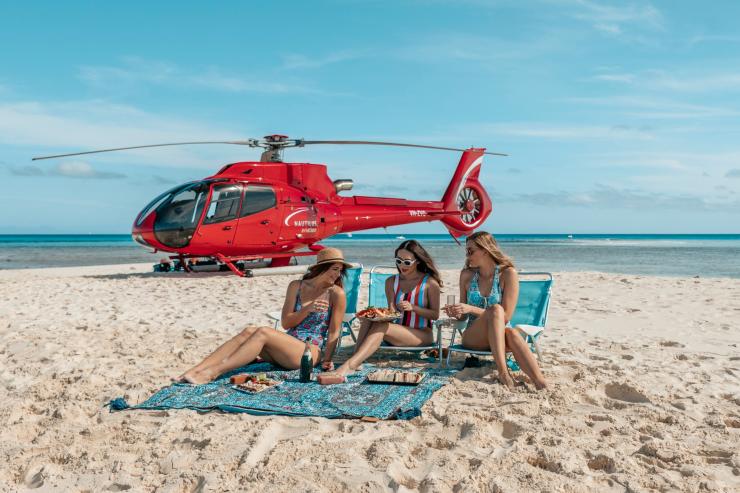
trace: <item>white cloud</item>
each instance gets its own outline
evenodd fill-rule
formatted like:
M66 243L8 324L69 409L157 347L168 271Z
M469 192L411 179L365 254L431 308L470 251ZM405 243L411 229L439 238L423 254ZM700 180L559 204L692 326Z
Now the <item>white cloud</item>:
M467 34L456 32L438 32L421 39L416 39L407 45L396 49L394 55L406 61L439 64L450 61L475 62L487 63L527 59L542 55L558 49L562 41L556 34L539 33L535 39L525 41Z
M320 93L320 91L300 83L278 82L271 81L269 77L246 75L225 74L217 67L205 67L198 71L186 70L168 62L149 60L137 57L127 57L122 60L121 66L82 66L79 71L79 78L90 85L104 88L132 86L138 84L146 84L170 87L203 89L239 93L247 92L268 93Z
M673 172L682 171L706 174L709 170L718 175L740 162L740 152L716 152L712 153L678 152L667 150L638 153L625 153L595 154L587 156L588 161L599 163L599 167L613 167L611 166L663 169L671 171L670 175L666 175L655 177L656 182L667 183L667 176L678 179L690 189L696 187L695 181L686 181L685 174L677 175Z
M13 166L8 167L11 174L15 176L34 177L60 177L84 179L121 179L126 178L126 175L118 172L102 171L96 169L86 162L76 161L59 163L51 168L44 168L35 165Z
M301 69L311 69L320 68L329 65L354 60L366 56L367 52L345 50L332 53L322 56L311 57L300 54L288 54L283 57L283 68L288 70Z
M508 123L485 124L476 128L483 133L499 136L504 135L516 137L529 137L556 140L609 140L618 139L641 140L650 140L654 138L651 132L643 128L638 128L621 125L608 126L592 125L581 125L553 124L537 122L510 122Z
M598 184L594 189L586 192L563 191L534 193L528 194L524 193L506 198L511 201L520 201L548 207L556 207L560 206L605 209L653 210L679 210L713 212L723 212L740 211L740 200L722 200L710 199L694 194L675 194L661 193L636 189L622 189Z
M662 155L634 155L636 156L614 158L613 156L605 157L598 160L597 166L602 168L623 167L649 168L662 169L673 171L686 171L694 169L684 163L681 159L673 158L667 158Z
M8 168L11 174L15 176L23 176L30 177L39 176L43 176L47 173L44 170L37 166L33 165L24 165L22 166L9 166Z
M594 29L613 35L620 35L628 28L636 27L657 30L663 29L663 17L660 11L649 3L640 5L619 3L618 5L608 5L590 0L555 0L554 3L572 7L574 17L590 23Z
M736 168L728 170L725 174L725 178L740 178L740 169Z
M732 117L740 115L740 111L731 108L685 103L654 97L613 96L609 97L577 97L565 98L559 101L587 105L615 107L621 115L638 118L651 119L686 119Z
M229 130L206 123L187 121L180 117L150 113L131 106L115 104L99 100L52 102L26 101L0 103L0 144L16 147L29 146L34 148L33 155L56 154L104 148L171 142L225 140L239 140L245 137ZM179 166L215 167L213 156L205 145L161 149L130 151L99 155L99 159L123 162L127 164L161 162ZM222 145L218 155L224 156L235 150ZM241 147L231 146L241 151Z
M740 91L740 71L713 71L704 66L696 70L687 69L671 71L653 69L635 73L606 72L592 76L593 80L609 82L616 82L630 84L640 88L656 91L669 91L677 93L715 93L720 91L729 92Z
M116 172L100 171L95 169L89 164L85 162L75 161L70 162L63 162L58 164L50 170L49 174L57 176L73 178L98 179L118 179L125 178L126 175Z
M726 35L697 35L692 37L689 41L689 45L693 45L701 43L708 43L712 42L723 43L740 43L740 36Z
M658 89L665 89L680 92L708 92L712 93L720 91L740 91L740 71L703 74L699 75L690 73L670 73L662 71L655 71L645 79L646 85L654 87Z
M594 77L595 80L610 82L626 83L628 84L634 81L634 74L602 74Z

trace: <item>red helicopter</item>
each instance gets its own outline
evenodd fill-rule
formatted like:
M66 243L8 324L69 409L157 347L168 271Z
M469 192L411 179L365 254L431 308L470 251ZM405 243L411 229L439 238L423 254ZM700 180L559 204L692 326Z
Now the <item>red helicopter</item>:
M486 152L484 148L461 149L422 145L368 141L314 141L289 138L283 135L270 135L261 140L169 143L119 148L33 158L46 159L130 149L192 144L231 144L265 148L259 162L241 162L225 165L216 174L198 181L186 183L173 188L154 199L136 217L132 229L133 240L146 247L173 253L187 269L186 257L212 257L240 276L245 274L233 263L243 260L269 259L272 267L288 266L292 257L314 255L324 247L317 242L334 235L373 228L437 220L444 224L454 238L470 233L490 215L493 204L478 178L484 154L505 156L506 154ZM330 180L324 164L283 163L282 152L287 147L301 147L314 144L378 145L461 151L462 155L443 197L438 201L415 201L398 198L359 196L340 196L339 192L351 190L354 182L348 179Z

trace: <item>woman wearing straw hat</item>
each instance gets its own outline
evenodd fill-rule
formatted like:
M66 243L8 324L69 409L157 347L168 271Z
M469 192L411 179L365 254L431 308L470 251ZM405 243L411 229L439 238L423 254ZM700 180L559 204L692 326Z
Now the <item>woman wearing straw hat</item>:
M195 384L207 383L226 372L250 363L259 356L264 360L288 369L299 369L306 342L310 343L314 363L322 362L322 368L330 371L333 367L331 358L338 340L345 311L346 300L342 282L342 277L349 265L344 259L343 253L338 248L325 248L317 254L317 262L310 267L302 279L292 281L288 287L282 312L281 322L286 332L277 331L272 328L249 326L221 346L198 364L183 374L178 380Z

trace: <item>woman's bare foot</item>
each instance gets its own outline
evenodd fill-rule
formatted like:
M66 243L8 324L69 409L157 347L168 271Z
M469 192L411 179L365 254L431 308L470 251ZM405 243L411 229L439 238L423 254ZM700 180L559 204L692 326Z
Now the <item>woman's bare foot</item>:
M356 369L352 369L347 363L345 363L335 370L334 371L333 373L341 376L346 378L349 374L350 375L356 371Z
M515 387L514 381L510 374L509 375L508 371L503 371L505 372L498 372L498 378L499 382L505 386L510 390L511 390Z
M213 375L211 371L206 370L202 370L198 372L186 372L183 376L185 382L192 384L198 385L208 383L212 381L218 375Z
M176 377L171 377L170 379L171 383L182 383L186 382L186 372Z

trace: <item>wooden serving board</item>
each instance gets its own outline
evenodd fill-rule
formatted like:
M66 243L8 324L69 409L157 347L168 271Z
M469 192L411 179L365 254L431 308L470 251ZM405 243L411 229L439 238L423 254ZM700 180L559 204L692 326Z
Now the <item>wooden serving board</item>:
M372 373L368 374L367 379L369 383L378 384L407 385L416 386L427 376L423 373L399 371L393 370L379 370Z
M279 380L268 379L259 383L249 380L245 382L232 385L232 388L239 391L247 393L258 393L277 386L283 383L283 381Z

